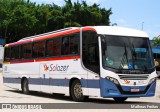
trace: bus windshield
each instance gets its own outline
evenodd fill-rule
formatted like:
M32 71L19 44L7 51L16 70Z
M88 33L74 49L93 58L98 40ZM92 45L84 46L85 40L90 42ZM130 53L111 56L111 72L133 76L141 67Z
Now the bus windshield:
M149 39L147 38L132 37L114 36L113 36L106 35L101 38L102 44L102 53L103 67L105 68L107 67L119 70L134 70L147 71L154 68L154 62L151 50L149 43Z

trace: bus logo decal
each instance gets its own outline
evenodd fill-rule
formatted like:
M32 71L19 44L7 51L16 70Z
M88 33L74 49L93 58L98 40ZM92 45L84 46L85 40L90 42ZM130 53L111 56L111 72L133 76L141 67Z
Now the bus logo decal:
M49 68L45 63L44 67L44 71L48 71L49 69Z
M127 84L131 83L129 82L131 81L125 80L123 81Z

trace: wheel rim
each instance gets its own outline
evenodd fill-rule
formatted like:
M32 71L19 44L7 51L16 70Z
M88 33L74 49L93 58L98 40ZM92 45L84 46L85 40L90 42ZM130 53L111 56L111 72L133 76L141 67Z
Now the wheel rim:
M77 83L74 87L74 94L76 98L78 98L82 97L82 93L81 84Z

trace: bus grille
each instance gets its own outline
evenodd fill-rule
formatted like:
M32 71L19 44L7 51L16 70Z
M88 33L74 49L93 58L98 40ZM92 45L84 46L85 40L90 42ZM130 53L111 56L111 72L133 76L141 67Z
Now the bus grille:
M129 74L131 75L119 75L120 79L125 80L147 80L149 76L150 75L133 75Z

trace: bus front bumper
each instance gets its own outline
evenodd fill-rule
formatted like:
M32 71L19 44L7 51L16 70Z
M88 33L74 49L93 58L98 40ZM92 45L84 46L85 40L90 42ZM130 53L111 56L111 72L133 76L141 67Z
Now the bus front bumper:
M101 79L101 97L107 98L116 97L146 97L153 96L155 95L156 81L155 81L149 85L147 86L123 86L117 85L114 83L106 79ZM134 92L130 90L132 89L138 89L139 91Z

